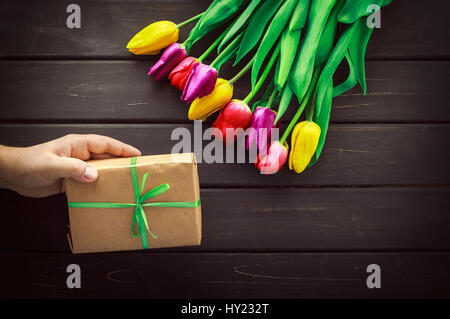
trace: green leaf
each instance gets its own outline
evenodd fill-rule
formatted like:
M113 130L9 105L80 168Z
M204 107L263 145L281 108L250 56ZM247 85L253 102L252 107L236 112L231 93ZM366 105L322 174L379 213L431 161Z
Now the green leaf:
M208 8L202 16L195 26L191 31L188 38L185 43L187 52L189 52L191 46L206 34L215 29L223 24L243 7L249 0L215 0Z
M280 68L280 58L278 58L276 67L273 79L274 84L278 83L279 82ZM280 40L280 56L281 54L281 49L282 51L281 45L282 47L282 43Z
M270 95L269 97L263 98L253 104L253 107L256 108L257 106L264 107L268 107L269 99L270 101ZM274 107L272 106L279 104L281 99L281 95L279 91L277 89L277 92L272 102L271 106L272 110Z
M222 66L227 62L236 54L237 50L237 48L239 47L235 46L224 55L221 58L217 63L216 66L217 72L219 73Z
M210 63L211 67L212 67L216 68L217 72L219 72L222 65L228 61L234 56L236 52L243 35L242 33L238 34L235 38L227 47L222 53L218 55L214 61Z
M349 52L350 58L355 68L355 72L359 83L363 90L364 94L366 94L366 90L365 65L365 54L368 43L371 35L373 31L373 28L369 28L366 23L365 19L360 19L358 23L358 27L352 38L350 39L349 48Z
M273 79L269 82L269 84L266 89L262 97L262 99L269 99L271 94L275 88L275 85Z
M333 88L333 97L339 96L340 95L346 92L354 87L357 83L357 77L356 75L354 66L348 53L348 51L345 55L345 57L348 63L349 67L349 75L347 79L342 83Z
M243 57L249 52L250 52L257 43L262 35L267 24L272 17L275 13L282 2L278 0L265 0L255 13L246 29L238 51L236 59L234 65L238 64Z
M373 13L368 9L370 5L380 5L378 6L386 5L390 3L388 0L387 3L382 3L386 0L346 0L345 4L339 13L338 18L339 22L349 24L354 22L364 16L367 16Z
M299 1L292 15L289 26L289 31L297 31L301 29L305 26L308 15L308 11L310 3L310 0L299 0Z
M318 46L316 52L314 67L320 66L328 60L328 58L332 51L335 43L336 33L338 24L337 17L339 12L343 5L343 1L339 1L335 6L331 12L328 18L324 28L322 32Z
M294 63L293 70L290 74L290 82L291 88L296 95L299 103L301 103L310 85L314 69L314 64L316 52L322 32L324 28L328 17L335 3L335 0L312 0L306 25L306 33L305 37L302 41L301 47Z
M351 40L359 26L359 22L355 22L347 27L340 37L329 58L323 69L318 81L317 86L317 101L315 113L320 114L325 93L327 87L340 63L341 63L344 57L347 52L348 47Z
M279 65L277 69L276 78L276 82L277 88L281 90L284 86L291 71L299 45L302 31L300 30L302 29L291 31L287 28L285 28L282 34L281 39L281 47Z
M252 109L253 111L256 106L260 106L265 107L267 104L273 91L276 89L274 82L274 80L272 79L266 89L260 100L257 101L252 104ZM273 102L273 103L277 103L278 98L280 98L279 94L278 93Z
M259 72L264 61L275 43L278 39L280 35L288 21L295 7L297 0L286 0L277 12L275 16L269 26L265 34L256 54L255 60L253 64L251 78L252 84L252 88L254 88L256 84L258 78Z
M315 164L319 158L323 149L325 143L329 122L331 111L332 102L333 96L333 82L334 81L330 80L326 88L324 96L323 105L323 110L320 114L314 113L313 120L321 129L321 133L319 139L318 145L316 151L311 160L308 166L309 167Z
M280 90L284 87L290 72L296 56L300 41L302 32L301 30L305 26L308 15L308 11L310 3L310 0L299 0L294 10L288 27L282 32L281 43L280 66L276 74L276 80L277 86Z
M289 86L290 85L286 85L283 90L276 118L274 125L275 124L279 121L286 111L287 110L293 96L293 93Z
M259 4L261 0L252 0L251 2L244 11L234 23L221 42L218 48L218 52L220 52L222 48L235 34L237 32L242 28L255 9Z

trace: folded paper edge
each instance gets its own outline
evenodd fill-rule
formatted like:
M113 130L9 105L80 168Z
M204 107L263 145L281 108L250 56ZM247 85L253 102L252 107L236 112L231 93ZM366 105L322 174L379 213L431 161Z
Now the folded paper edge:
M72 243L70 229L67 234L67 237L70 249L73 254L75 253L73 249L73 245Z

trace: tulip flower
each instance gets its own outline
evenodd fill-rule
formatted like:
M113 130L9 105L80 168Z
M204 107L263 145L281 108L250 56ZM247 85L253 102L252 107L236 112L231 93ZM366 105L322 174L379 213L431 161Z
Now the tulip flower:
M216 82L214 90L208 95L201 98L198 98L193 101L188 112L188 116L190 120L200 120L204 121L210 115L219 110L231 100L233 93L233 85L226 80L219 77Z
M190 74L185 85L181 98L184 102L191 103L197 98L201 98L209 94L214 90L217 79L217 70L210 66L200 63L193 65Z
M258 151L264 154L267 152L267 145L270 140L271 136L271 129L280 125L278 124L275 126L274 125L276 117L276 112L267 107L258 107L254 110L252 121L250 125L251 129L249 131L247 140L246 145L246 149L248 150L256 145Z
M188 78L194 65L199 63L195 58L191 57L187 57L184 59L170 72L168 77L171 82L171 85L178 89L179 90L183 91L186 84Z
M216 136L216 138L222 138L226 145L230 143L235 141L237 137L236 130L240 128L244 130L248 127L250 123L252 118L252 114L251 110L246 103L242 101L233 99L221 110L219 115L215 121L212 126L214 129L212 135Z
M159 53L161 49L168 47L171 44L178 41L179 35L179 30L176 24L170 21L159 21L151 24L143 29L139 32L129 41L127 45L127 49L131 52L137 55L154 55Z
M159 60L150 68L148 75L151 75L156 82L162 79L167 76L172 69L185 58L187 54L184 46L178 43L174 43L168 47L161 56Z
M274 141L270 146L266 155L262 153L258 154L255 164L256 168L263 174L269 175L277 173L282 168L286 161L288 156L288 148L287 144L283 145L278 141Z
M289 158L289 166L290 170L295 170L296 173L300 173L305 170L316 150L321 132L320 127L315 123L311 121L302 121L296 125L293 131L291 139L291 147L292 147Z

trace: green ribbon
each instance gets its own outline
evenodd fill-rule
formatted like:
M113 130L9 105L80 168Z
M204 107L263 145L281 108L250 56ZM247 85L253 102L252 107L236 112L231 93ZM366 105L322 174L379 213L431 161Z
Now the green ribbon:
M143 194L142 194L149 172L145 173L143 176L141 187L140 188L136 168L137 157L132 157L130 169L131 173L131 177L135 199L135 203L117 203L95 202L68 202L68 207L73 208L122 208L135 207L132 223L132 227L131 231L134 238L141 236L142 243L144 249L148 249L148 240L146 231L148 231L153 238L158 238L149 230L148 222L143 207L179 207L194 208L200 206L200 199L195 202L152 202L146 203L144 202L167 191L171 188L168 183L162 184ZM138 230L136 235L134 229L137 222Z

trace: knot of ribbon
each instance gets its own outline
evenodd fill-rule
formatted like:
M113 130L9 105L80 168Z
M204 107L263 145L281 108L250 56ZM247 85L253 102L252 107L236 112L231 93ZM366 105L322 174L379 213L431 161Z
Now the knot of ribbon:
M143 194L142 195L149 172L148 172L143 175L142 183L140 188L136 168L137 158L132 156L130 166L131 177L135 201L135 203L117 203L95 202L69 202L67 207L76 208L124 208L133 207L135 208L132 221L131 231L133 238L141 238L144 249L148 249L148 245L147 230L154 239L158 238L150 231L144 208L145 207L183 207L192 208L200 206L200 199L195 202L153 202L145 203L146 201L167 191L171 188L167 183L158 186ZM135 233L135 227L137 223L137 233Z

